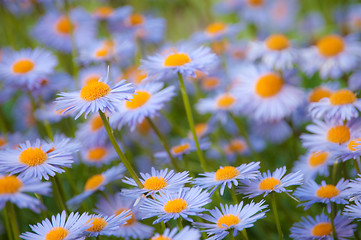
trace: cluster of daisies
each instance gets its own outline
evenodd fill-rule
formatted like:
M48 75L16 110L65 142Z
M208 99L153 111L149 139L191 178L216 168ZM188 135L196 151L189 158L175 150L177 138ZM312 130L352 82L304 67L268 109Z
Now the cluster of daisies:
M190 240L209 239L283 239L285 235L296 240L323 239L359 239L357 229L361 216L361 44L359 33L361 29L361 4L346 4L332 8L333 25L319 12L301 13L306 4L295 0L223 0L211 5L209 0L203 3L206 26L176 44L165 41L166 27L171 33L173 26L166 26L166 20L150 12L142 13L135 7L100 1L81 8L76 1L4 0L1 9L3 21L19 29L20 21L28 31L15 33L6 30L5 45L0 48L0 206L3 218L3 239L47 240L112 239ZM227 19L237 18L237 23L226 23ZM169 7L178 7L177 3L163 4Z

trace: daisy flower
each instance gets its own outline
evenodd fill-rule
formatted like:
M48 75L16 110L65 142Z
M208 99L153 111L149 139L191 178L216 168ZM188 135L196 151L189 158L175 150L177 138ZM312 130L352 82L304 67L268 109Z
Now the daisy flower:
M156 216L159 217L152 223L154 224L158 223L162 221L167 222L172 219L176 219L180 217L184 218L188 221L193 222L190 216L197 215L205 210L203 206L211 202L210 194L198 187L192 188L180 188L179 191L172 192L168 191L165 192L160 195L153 195L153 199L149 198L145 199L141 206L141 209L145 214L144 218L148 218Z
M343 145L338 146L332 149L332 151L335 155L335 156L343 161L346 161L352 159L358 159L361 155L361 137L357 137L352 139L351 139L346 143Z
M261 167L259 166L260 162L252 162L247 164L243 164L237 167L229 166L222 166L215 172L208 172L199 175L204 177L194 179L194 184L207 189L212 189L212 193L216 190L218 186L221 186L220 191L221 195L223 195L226 185L230 190L233 185L238 186L238 180L255 178L259 172L258 169Z
M348 121L359 116L359 111L361 111L361 99L358 99L355 93L347 89L341 89L332 93L328 98L324 98L317 102L311 103L309 106L309 111L312 117L320 119L320 118L325 119L338 119L342 121L346 120Z
M149 76L157 76L160 78L170 78L177 77L178 73L183 75L184 77L191 76L195 77L195 71L197 70L207 72L217 61L217 56L207 47L202 46L196 49L188 46L181 46L178 48L172 48L160 54L159 53L154 56L149 57L145 60L140 61L142 64L140 68L145 70Z
M206 27L204 31L197 33L196 32L192 37L195 42L202 43L215 41L219 41L223 39L228 37L232 37L236 36L236 34L242 30L242 25L238 24L227 24L223 22L219 21L217 21L210 24Z
M163 89L164 84L159 82L148 83L137 86L135 93L130 101L124 101L123 104L118 105L118 112L111 115L109 120L111 125L117 127L119 130L123 125L127 124L132 131L134 131L137 125L143 121L146 117L154 118L164 106L164 104L170 101L175 94L175 86L170 86Z
M290 238L297 240L310 240L308 239L331 240L335 238L332 235L332 226L329 217L324 214L320 214L313 218L311 216L303 217L301 222L298 222L293 225L290 230L291 231ZM334 222L337 238L341 240L345 240L354 237L354 232L356 228L356 224L353 224L351 220L347 217L343 216L339 213L334 217Z
M311 104L319 102L323 99L325 98L329 98L332 94L333 93L333 89L332 89L327 85L322 85L317 87L316 87L311 90L308 95L308 102Z
M128 211L124 211L117 215L106 216L100 215L96 215L94 214L89 216L90 219L89 222L91 226L85 230L88 232L88 237L96 237L100 235L104 235L108 236L113 235L114 231L118 230L120 225L126 224L126 223L131 217L129 214L130 210Z
M131 14L132 10L133 9L129 6L126 6L117 8L113 8L113 7L107 5L103 5L94 9L92 13L93 17L94 17L99 20L113 21L117 20L118 21L124 20L126 18Z
M94 175L87 180L84 187L84 191L80 194L67 201L67 205L76 207L92 194L97 191L104 191L106 185L111 182L119 179L123 177L123 173L125 172L125 168L122 164L118 164L120 165L111 168L104 172L103 173Z
M189 226L185 226L177 235L178 229L179 228L173 228L172 230L168 228L166 228L162 234L156 233L152 238L151 236L150 240L185 240L183 239L192 240L200 240L201 235L198 229L190 228Z
M216 240L225 238L228 234L232 234L234 237L238 235L243 229L253 227L255 222L260 219L265 217L265 213L264 209L268 207L268 205L263 205L265 201L263 200L258 203L251 202L251 203L243 205L243 201L236 205L220 204L221 210L218 208L213 209L209 211L210 215L206 214L202 214L202 218L212 223L196 223L197 227L204 228L206 229L202 231L207 232L208 238L206 239Z
M301 54L300 66L307 75L311 76L317 71L319 71L320 76L322 79L333 78L340 78L343 74L348 73L357 67L360 60L361 52L361 46L357 39L353 36L344 37L334 34L327 35L318 40L316 45L304 50Z
M50 123L56 123L61 121L65 116L61 115L61 112L56 110L56 104L53 102L46 104L43 108L39 108L35 110L35 118L40 121L47 121Z
M252 131L253 132L259 136L275 144L279 144L286 140L287 139L292 135L292 130L288 123L286 121L282 120L281 121L271 122L257 122L253 123L251 127Z
M351 181L348 183L348 189L345 191L348 193L348 197L352 197L349 199L352 201L357 200L357 201L361 200L361 175L359 174L357 175L360 177L353 180L349 180Z
M269 17L266 13L270 5L270 1L268 0L241 0L243 4L239 12L240 16L241 16L242 20L244 20L248 23L253 23L257 25L258 26L263 26L267 24L267 21L269 21Z
M285 70L291 70L294 64L296 64L298 60L298 55L296 49L292 48L289 38L282 34L273 34L269 36L263 41L259 41L253 42L252 41L247 52L247 56L251 61L255 61L259 59L265 64L268 68L282 71Z
M272 1L272 3L268 9L267 15L269 16L266 27L268 31L272 32L276 32L278 31L282 32L286 32L290 30L295 26L295 20L298 13L299 7L299 2L296 0L274 0L276 1Z
M105 144L105 143L108 138L108 137L107 133L103 124L103 122L99 114L95 114L91 115L90 119L88 120L84 123L80 125L77 132L76 133L77 139L82 142L85 147Z
M46 219L36 225L30 225L30 227L33 232L27 232L20 235L21 238L25 240L55 239L60 237L63 239L77 239L82 237L86 234L85 230L89 228L90 226L88 213L83 213L81 216L78 212L74 213L74 212L70 213L68 217L65 211L60 214L59 212L56 216L52 216L51 221L48 219Z
M343 214L352 218L354 218L360 221L361 215L361 204L360 200L356 200L354 205L349 205L345 206L345 208ZM360 182L357 183L360 184Z
M25 193L47 195L51 193L51 182L41 182L40 180L31 178L26 179L18 176L0 175L0 209L3 209L7 201L9 201L15 204L20 208L28 208L35 212L40 213L40 210L44 208L40 201L36 198Z
M292 191L290 190L284 189L289 186L302 184L303 178L303 174L299 171L294 173L286 174L286 166L277 169L272 173L268 170L267 172L259 173L255 179L248 179L239 181L245 186L239 186L238 192L245 195L249 198L252 198L263 194L264 197L272 192L278 192L276 193L287 192L285 193Z
M7 172L11 174L19 174L20 177L44 179L48 180L50 176L54 177L56 173L62 173L66 171L61 168L64 167L70 167L73 162L72 152L68 152L67 149L58 148L52 143L41 142L39 138L33 143L26 141L25 143L21 143L16 149L7 149L1 152L0 153L0 172Z
M143 189L136 188L134 189L123 189L122 192L132 195L146 194L146 196L166 191L175 191L184 186L184 184L188 183L192 180L189 176L189 172L187 171L176 173L172 170L165 169L163 170L156 170L153 166L150 173L140 173L141 177L140 180L144 187ZM134 187L138 186L136 182L131 178L125 177L125 180L122 181Z
M100 65L90 66L83 68L79 71L79 81L81 86L85 86L88 82L93 81L97 81L103 77L101 76L106 76L107 74L107 67L104 63L104 65ZM122 80L122 72L116 67L114 67L109 73L109 78L112 79L112 82L118 82ZM123 78L126 79L128 78Z
M361 80L360 82L361 76L361 70L356 70L358 71L353 72L351 76L349 77L348 82L348 86L350 90L355 91L360 90L361 88Z
M56 134L53 140L46 140L45 143L54 145L53 147L48 153L57 149L61 149L63 152L67 152L68 154L75 155L73 154L79 151L79 150L82 146L79 141L78 141L75 139L69 138L61 134Z
M129 213L126 215L132 217L124 224L120 224L118 230L113 232L113 235L124 238L128 240L131 238L136 239L149 239L152 235L153 231L153 227L140 223L139 220L143 218L145 212L139 211L139 204L135 206L135 198L131 198L122 196L118 194L117 195L109 196L106 199L102 197L96 205L97 209L96 208L95 212L106 216L118 215L126 211Z
M323 203L327 205L328 212L332 211L331 210L331 202L338 204L347 204L348 202L347 198L348 194L346 190L350 187L348 185L349 181L347 180L341 179L336 185L328 184L324 181L321 182L321 185L318 185L315 181L311 180L305 182L303 186L300 187L295 190L294 195L302 201L307 201L299 205L306 207L305 210L309 209L314 203Z
M84 112L86 118L89 113L94 113L99 111L103 112L107 111L110 113L117 111L119 105L125 100L131 99L134 92L133 88L131 83L126 83L126 80L123 80L117 83L113 86L108 85L109 81L107 75L106 79L100 79L97 81L91 81L85 84L80 91L68 93L62 92L56 100L58 110L62 111L62 114L73 113L77 113L75 119L79 118Z
M0 79L2 79L6 82L12 85L24 87L31 90L40 87L43 79L54 73L54 69L57 64L57 60L55 56L49 51L39 48L32 49L28 48L29 49L23 49L17 52L13 51L7 51L2 54L2 61L0 61Z
M87 165L91 166L95 166L99 167L103 165L106 165L110 163L114 160L118 158L118 156L116 152L110 143L107 143L103 145L101 144L94 144L90 146L83 147L81 151L81 157L82 155L81 161Z

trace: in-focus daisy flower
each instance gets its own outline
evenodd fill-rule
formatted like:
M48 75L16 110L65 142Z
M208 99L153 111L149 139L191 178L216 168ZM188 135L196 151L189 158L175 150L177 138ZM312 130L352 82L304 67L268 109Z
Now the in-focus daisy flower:
M103 124L102 120L99 114L95 113L97 114L92 115L89 120L88 120L84 123L80 125L78 130L76 133L77 139L83 143L83 146L89 146L100 145L105 144L105 143L108 138L108 136Z
M334 239L332 231L332 226L329 217L324 214L320 214L313 218L310 216L302 217L302 221L294 224L290 230L291 231L290 238L297 240L307 240L311 239L318 240L330 240ZM343 216L338 213L334 218L334 222L336 234L338 239L343 240L349 239L354 236L354 232L356 228L356 224L353 224L351 220L347 217Z
M239 101L242 105L245 112L246 113L256 120L269 122L274 121L278 121L287 116L291 115L302 102L303 100L303 92L298 88L286 82L295 77L293 72L286 72L281 75L261 65L258 66L250 65L247 67L242 67L238 75L240 83L236 90L239 95Z
M316 45L304 50L301 54L302 58L300 62L301 67L309 76L313 75L317 71L319 71L320 76L322 79L333 78L338 78L342 76L342 75L351 71L357 67L360 60L361 52L361 46L357 39L353 36L344 37L334 34L327 35L318 40Z
M79 118L84 112L86 118L89 113L95 113L99 111L103 112L108 111L110 114L118 110L118 106L122 104L122 101L127 100L132 98L132 93L135 93L131 83L126 83L126 80L123 80L117 83L113 86L108 85L109 82L108 77L105 79L100 79L97 81L91 81L84 85L80 91L67 93L63 92L59 94L59 96L56 100L58 110L62 111L62 114L71 113L76 113L75 119Z
M267 67L271 69L281 70L289 70L293 68L293 65L297 63L298 57L297 51L291 46L291 42L285 35L281 34L273 34L269 36L264 40L260 42L256 41L257 42L251 42L249 49L247 52L247 57L252 61L260 59Z
M234 184L234 186L238 186L239 180L246 179L251 179L256 177L259 172L258 170L260 167L260 162L252 162L247 164L243 164L237 167L229 166L222 166L215 172L206 172L199 175L205 177L195 178L194 180L194 184L199 186L203 188L212 189L212 193L216 190L218 186L221 186L220 191L221 195L223 195L226 185L230 190Z
M345 208L343 214L352 218L354 218L358 220L358 222L361 218L361 203L358 199L356 202L355 200L355 204L345 206ZM357 183L360 184L360 182Z
M165 169L163 170L156 170L153 166L150 173L140 173L141 177L140 180L145 188L141 189L137 188L133 189L123 189L122 192L131 195L146 194L146 196L166 191L175 191L184 186L184 184L188 183L192 180L190 179L188 171L177 173L172 170ZM130 185L137 187L137 183L131 178L125 177L126 179L122 181Z
M258 203L251 202L251 203L243 205L243 201L236 205L220 204L221 210L217 208L209 210L210 215L206 214L202 214L202 218L212 223L196 223L197 226L201 228L206 228L203 231L207 233L208 237L207 239L216 240L225 238L228 234L232 234L234 237L238 235L243 229L252 227L256 221L260 219L265 217L265 213L264 209L268 207L268 205L263 205L265 201L263 200Z
M33 143L27 141L24 143L19 144L18 149L7 149L1 152L0 153L0 172L6 172L12 174L19 174L19 176L27 178L49 179L49 176L55 176L56 173L62 173L66 171L61 168L66 167L70 167L73 162L73 152L69 153L66 149L58 148L52 143L41 142L39 138Z
M100 235L104 235L108 236L113 235L114 231L118 230L120 225L126 224L126 223L131 217L129 214L130 209L129 211L124 211L117 215L106 216L98 215L90 215L89 218L90 227L86 229L86 232L88 232L88 237L96 237Z
M148 83L140 85L136 88L135 93L130 101L124 101L122 104L118 105L118 111L110 116L109 120L111 125L116 127L119 129L126 123L133 132L137 125L143 121L146 117L154 118L164 106L175 94L175 88L172 86L162 89L164 84L160 82L156 82L154 83Z
M131 238L136 239L148 239L152 236L153 228L147 225L140 223L139 220L143 218L145 212L139 211L139 202L136 206L135 203L136 199L122 196L118 194L117 195L109 196L106 199L102 197L96 205L97 208L95 212L106 216L117 215L121 214L126 211L129 211L127 215L131 217L125 224L120 224L118 230L113 232L113 235L127 239L127 240Z
M110 143L107 143L103 145L99 144L95 144L88 146L82 148L81 153L81 161L87 165L91 165L90 166L94 165L100 167L100 166L108 164L114 160L118 158L118 156L114 149Z
M47 195L51 193L51 182L42 182L38 179L34 178L30 178L26 179L12 175L0 175L0 209L4 208L7 201L9 201L15 204L20 208L29 208L33 211L39 213L44 207L40 201L36 198L25 193Z
M36 225L30 225L30 227L33 232L27 232L20 235L21 238L25 240L44 239L77 239L82 237L86 235L85 229L86 231L90 226L88 213L83 213L81 216L78 212L74 213L74 212L70 213L68 217L65 211L61 212L63 213L59 213L55 216L52 216L51 221L48 218L44 220Z
M245 186L239 186L238 192L245 195L249 198L252 198L261 195L265 196L272 192L278 192L276 193L287 192L291 191L284 188L294 185L300 185L303 180L303 174L299 171L294 173L286 174L286 167L277 168L272 174L269 170L258 175L256 179L244 180L239 181Z
M159 194L153 195L153 199L149 198L145 199L141 206L141 209L145 214L144 218L148 218L156 216L159 217L152 223L154 224L158 223L162 221L166 222L172 219L176 219L180 217L189 221L193 222L190 216L196 215L205 210L203 206L211 202L210 194L198 187L192 188L182 188L177 191L173 192L167 191L158 195Z
M295 190L294 195L302 201L307 201L299 205L306 207L305 208L306 211L309 208L315 203L323 203L327 205L328 212L332 211L331 210L331 202L338 204L347 204L348 202L347 198L348 194L346 190L350 187L348 185L349 181L347 180L341 179L336 185L328 184L324 181L321 182L321 185L318 185L315 181L311 180L307 181L300 187Z
M197 33L195 33L193 37L192 37L195 42L202 43L215 41L219 41L227 37L234 37L242 28L243 27L239 24L227 24L223 22L219 21L217 21L208 25L204 31Z
M157 55L148 57L146 60L142 60L142 64L140 68L145 70L149 76L157 76L160 78L167 78L177 77L178 72L185 77L190 76L196 77L195 72L197 70L207 72L210 68L214 66L217 61L217 56L207 47L201 47L194 49L190 47L185 46L181 46L178 48L173 48L168 51L162 53Z
M77 140L70 138L67 137L61 134L56 134L53 140L46 140L45 143L52 144L54 145L52 149L49 152L53 151L57 149L61 149L63 152L67 152L69 154L74 155L74 153L78 152L82 145Z
M84 187L84 191L80 194L74 197L67 201L67 205L76 207L92 194L98 190L103 191L106 185L111 182L122 178L125 171L125 166L124 168L123 164L119 164L119 165L111 168L104 172L103 173L94 175L87 180Z
M26 89L32 90L40 87L43 79L49 77L50 74L54 73L54 69L57 64L57 60L55 56L49 51L40 48L32 49L23 49L17 52L13 51L4 52L2 57L3 61L0 61L0 79L4 80L8 84L22 87Z
M361 111L361 99L358 99L355 93L347 89L341 89L334 92L327 98L327 97L317 102L311 103L309 106L309 112L313 118L332 119L338 119L342 121L346 120L350 120L359 116L359 111Z
M185 226L178 234L178 228L173 228L172 230L168 228L164 230L165 231L161 234L158 233L153 236L150 240L185 240L183 239L190 240L200 240L201 235L198 229L190 228L189 226Z
M349 184L348 182L348 189L345 191L348 193L348 197L352 197L349 199L352 201L357 200L357 201L361 200L361 175L359 174L358 173L358 177L360 177L353 180L350 180Z

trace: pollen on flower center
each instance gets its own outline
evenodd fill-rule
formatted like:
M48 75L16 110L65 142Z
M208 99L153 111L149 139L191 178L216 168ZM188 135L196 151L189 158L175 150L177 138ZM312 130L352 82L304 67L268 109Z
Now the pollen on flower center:
M167 186L168 183L167 182L163 177L158 176L154 176L149 178L144 182L144 189L153 190L158 190L162 189Z
M106 83L97 81L93 81L86 83L86 85L81 89L80 93L80 97L85 100L88 101L93 101L102 97L106 96L111 90L111 89Z
M40 148L35 147L31 147L24 150L23 150L19 156L19 161L29 166L36 166L41 164L45 162L48 158L46 153Z
M215 179L218 181L227 180L235 178L237 175L238 177L239 171L238 172L237 168L230 166L227 166L220 168L216 171L215 175Z
M91 222L92 226L87 229L86 231L91 232L99 232L104 229L107 225L107 221L100 217L96 218L91 219L92 223Z
M13 194L18 192L19 190L23 185L23 183L15 176L3 176L5 177L0 177L0 195L3 194Z
M91 119L90 126L91 131L93 131L93 132L97 130L98 130L103 127L103 123L101 117L98 115L96 116Z
M88 150L88 157L89 161L90 161L96 162L102 160L103 158L107 153L107 152L106 148L102 147L95 147Z
M346 89L341 89L331 94L330 98L329 99L331 104L334 105L341 105L350 104L354 103L357 99L356 95L351 91Z
M221 216L217 221L217 227L222 228L228 229L229 228L233 226L238 224L240 221L239 217L233 214L228 214Z
M315 87L311 92L309 96L309 102L318 102L322 99L325 98L329 98L331 96L332 92L330 89L322 87Z
M134 109L138 108L142 106L150 99L151 95L150 93L144 90L136 90L135 93L137 93L133 95L134 98L129 101L126 101L125 104L126 108L130 109Z
M327 133L327 140L333 143L340 144L341 144L345 143L350 140L350 130L347 126L339 125L341 126L336 126L329 129Z
M329 35L320 39L317 43L317 47L320 54L326 57L333 57L344 51L345 45L343 38L337 35Z
M328 222L323 222L319 223L312 228L312 235L315 236L319 237L323 236L327 236L331 234L332 232L332 225Z
M323 152L321 151L319 152L313 152L309 158L309 165L312 167L316 167L325 163L328 158L329 154L327 152Z
M45 237L45 240L64 240L68 235L69 231L66 229L62 227L58 227L54 228L47 233Z
M191 62L191 58L185 53L174 53L168 56L167 56L164 62L164 66L169 67L173 67L182 66L186 64Z
M122 208L118 209L115 213L116 216L122 213L122 212L130 210L128 214L124 217L128 217L130 216L131 218L127 220L125 224L122 226L128 226L133 225L136 221L136 217L134 213L129 209L125 208Z
M12 65L12 69L14 73L19 74L25 74L32 70L33 69L35 65L33 61L30 59L21 59L17 61Z
M358 139L355 139L349 142L347 146L349 150L353 151L357 151L360 150L361 142L361 138L356 138Z
M264 179L259 183L259 189L262 190L274 190L277 184L278 185L282 182L278 179L273 177L269 177Z
M265 40L265 43L267 47L268 48L275 51L280 51L288 48L290 45L289 39L284 35L282 34L274 34L270 36Z
M326 186L321 186L316 192L316 196L322 198L330 198L335 197L339 195L339 191L336 186L332 185L324 185Z
M179 213L186 209L188 205L186 201L180 198L178 198L171 200L167 201L165 205L164 206L164 211L168 213Z
M190 148L190 144L188 143L184 143L186 144L181 144L173 147L171 148L171 152L174 154L179 154L184 152Z
M70 34L70 33L75 27L73 23L72 23L68 17L63 16L61 17L60 17L56 23L56 29L58 33L66 35Z
M268 73L259 78L255 86L255 91L260 97L264 98L268 98L277 95L281 90L283 86L283 81L281 77L276 74L272 73Z
M248 5L250 5L254 7L258 7L263 5L264 1L262 0L249 0L247 1Z
M149 240L171 240L173 239L162 235L159 236L153 237Z
M96 189L97 188L102 184L105 179L105 177L101 174L97 174L89 178L86 182L84 189L85 191L92 190Z
M230 94L226 93L217 98L217 100L216 104L218 108L223 109L227 109L231 107L236 101L236 99Z
M221 22L215 22L207 26L206 31L207 33L211 35L215 35L225 30L227 26L227 25Z
M129 21L132 26L140 25L140 24L144 23L145 19L143 15L139 14L133 14L129 17Z

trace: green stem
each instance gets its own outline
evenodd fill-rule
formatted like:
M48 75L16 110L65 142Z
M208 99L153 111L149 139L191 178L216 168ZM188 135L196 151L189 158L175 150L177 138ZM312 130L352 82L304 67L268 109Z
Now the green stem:
M337 174L338 164L338 160L336 160L333 166L332 177L332 181L335 185L337 182Z
M235 204L238 204L239 202L235 192L234 188L231 188L230 190L232 198Z
M271 193L272 197L271 202L272 200L272 208L274 216L276 223L276 225L279 237L280 240L283 240L283 235L281 227L279 218L278 213L276 201L276 195L275 193Z
M182 219L180 216L177 220L177 224L179 229L179 231L183 229Z
M245 227L242 231L242 234L245 240L248 240L248 235L246 230Z
M193 137L197 150L197 154L200 161L202 167L205 172L207 171L207 167L206 162L203 155L202 151L199 144L198 138L196 134L193 117L191 108L189 100L184 83L183 77L181 73L178 72L178 76L180 84L180 88L186 113L188 121Z
M133 168L124 154L120 148L115 138L112 130L105 114L99 110L99 114L103 122L103 124L107 132L109 138L114 148L121 160L124 165L128 171L135 182L137 183L138 187L142 189L143 187L143 185L137 175Z
M6 205L8 215L10 223L11 229L12 227L13 239L15 240L19 239L19 230L17 221L16 216L15 209L13 203L9 202L7 202Z
M231 240L235 240L235 237L233 235L233 231L231 231L233 230L229 231L229 233Z
M10 221L10 214L8 210L8 204L9 204L11 203L6 203L6 205L4 209L4 221L5 219L6 232L8 236L9 240L13 240L14 239L13 234L13 233Z
M44 120L43 123L45 130L50 140L52 141L54 140L54 136L49 122L46 120Z
M155 132L159 139L162 145L166 151L173 165L173 167L177 170L175 171L180 171L180 169L175 158L173 156L170 151L170 149L165 138L156 126L152 120L148 117L146 117L146 118L148 122L151 126Z
M361 174L361 172L359 164L357 159L354 159L354 163L357 173L357 174Z
M35 197L41 202L41 204L45 206L43 200L42 196L36 193L34 193ZM45 219L46 217L47 219L47 214L45 210L41 210L42 217Z
M51 179L53 184L53 189L55 197L59 206L60 209L61 207L61 210L65 210L68 215L69 212L67 208L63 197L64 197L61 190L60 185L60 181L59 183L58 179L56 175Z
M335 211L336 205L333 203L331 203L331 208L330 219L332 228L332 232L333 238L334 240L338 240L336 231L334 221L335 215Z

